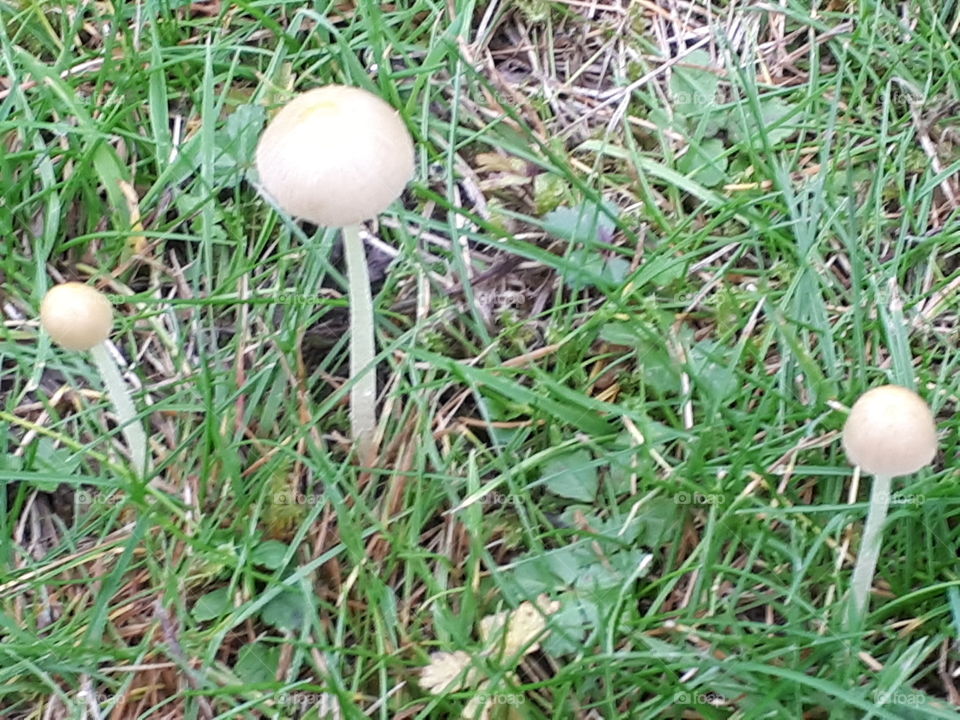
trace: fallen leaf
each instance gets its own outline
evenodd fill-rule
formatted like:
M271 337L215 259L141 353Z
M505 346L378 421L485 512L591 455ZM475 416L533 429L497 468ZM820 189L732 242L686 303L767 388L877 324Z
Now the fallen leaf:
M489 692L490 684L490 680L485 680L477 686L476 692L464 708L462 712L462 717L466 720L490 720L492 708L492 704Z
M458 690L475 685L479 678L479 673L476 667L472 667L472 657L464 651L451 652L440 652L432 653L430 664L421 669L420 686L432 694L437 695Z
M463 710L461 715L464 720L522 720L522 716L517 708L525 699L523 695L512 690L519 681L517 676L512 673L505 677L508 682L507 687L493 688L490 680L485 680L478 685L475 693Z
M524 655L534 652L539 648L539 642L530 642L545 635L546 621L548 616L558 611L560 607L559 601L549 601L546 595L541 595L537 598L536 605L526 600L513 611L505 611L482 618L480 625L480 634L483 641L489 645L491 650L499 648L499 659L514 662L521 657L520 652Z

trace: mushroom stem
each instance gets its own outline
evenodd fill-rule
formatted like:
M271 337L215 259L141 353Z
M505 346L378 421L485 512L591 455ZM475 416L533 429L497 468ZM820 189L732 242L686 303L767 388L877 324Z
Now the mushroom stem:
M874 478L871 492L869 510L851 583L850 605L847 620L848 630L860 624L868 609L870 591L875 573L881 542L881 534L887 515L890 500L891 476L876 474Z
M100 342L93 346L90 351L94 362L104 383L107 393L113 404L121 430L128 446L134 468L139 478L144 478L148 467L147 440L142 424L138 418L131 399L115 361L104 343Z
M374 313L367 262L359 226L355 224L342 227L342 233L348 277L348 290L350 306L350 378L352 382L350 401L351 436L359 446L359 456L362 464L372 463L375 451L374 440L375 425L376 381L374 323Z

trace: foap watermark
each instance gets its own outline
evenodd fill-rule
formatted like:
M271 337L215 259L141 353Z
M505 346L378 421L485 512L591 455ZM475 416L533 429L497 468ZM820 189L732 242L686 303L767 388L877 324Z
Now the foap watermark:
M691 107L705 108L718 106L723 99L719 93L712 95L693 91L687 92L677 92L671 91L667 93L667 98L675 105L685 105Z
M479 304L489 306L502 307L506 306L513 307L518 307L523 305L532 294L524 291L514 290L501 291L479 290L474 293L475 300Z
M530 101L544 101L548 99L548 95L544 92L539 84L532 86L517 87L514 93L506 93L493 88L485 88L483 92L488 95L497 104L509 106L516 106L519 98L525 98Z
M479 703L490 705L501 705L520 706L525 700L524 695L519 693L479 693L476 697Z
M721 505L725 503L725 495L717 493L685 492L677 492L673 497L674 502L679 505Z
M301 691L279 694L277 701L279 706L290 706L299 708L303 711L318 707L325 708L331 705L334 698L329 693L309 692L302 692Z
M706 692L690 691L681 691L674 694L674 702L678 704L697 704L704 705L721 706L727 704L727 699L722 695L718 693L710 691Z
M491 492L481 497L480 502L485 505L491 505L496 506L516 504L519 500L518 496L511 494L507 494L496 492Z
M274 298L278 304L296 306L308 306L321 303L324 299L318 295L291 293L280 293Z
M889 691L874 690L872 694L873 702L878 705L895 705L916 706L925 705L928 699L924 693L910 690L897 690Z
M272 500L274 505L315 505L323 502L323 496L318 494L294 492L277 492L272 494Z
M123 504L126 500L126 496L121 493L114 493L109 495L96 491L85 490L81 489L75 493L75 497L78 504L85 506L114 506Z

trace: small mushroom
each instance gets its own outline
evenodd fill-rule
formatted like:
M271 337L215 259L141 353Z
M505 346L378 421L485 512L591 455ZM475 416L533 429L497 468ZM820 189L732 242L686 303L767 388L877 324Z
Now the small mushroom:
M53 287L45 294L40 307L40 321L43 328L57 345L71 351L90 351L114 408L131 455L134 466L140 478L146 475L148 457L146 437L116 363L104 344L113 326L113 308L107 297L94 288L77 282L67 282Z
M874 477L867 519L852 579L850 611L847 618L848 626L857 625L868 609L868 597L876 569L882 530L889 504L892 478L913 473L932 462L937 449L936 426L931 410L925 401L913 391L900 386L886 385L867 391L855 402L843 427L842 444L850 462Z
M67 350L76 351L87 351L106 340L110 333L113 323L113 308L109 300L98 290L78 282L67 282L53 287L47 292L40 306L40 320L43 327L55 343Z
M331 85L307 91L286 104L268 124L257 145L255 162L263 189L283 211L319 225L341 228L347 265L350 323L351 433L364 464L372 461L376 451L374 442L376 394L374 319L368 267L358 224L383 212L398 197L414 173L414 148L409 132L399 114L381 98L357 87Z

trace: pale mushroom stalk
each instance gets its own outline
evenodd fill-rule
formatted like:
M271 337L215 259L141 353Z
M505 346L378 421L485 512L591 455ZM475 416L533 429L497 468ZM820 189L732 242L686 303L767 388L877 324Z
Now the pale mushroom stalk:
M148 469L148 455L147 438L119 369L105 343L101 342L91 348L91 356L99 372L109 398L113 404L117 419L129 450L133 467L139 478L145 477Z
M373 305L367 261L359 225L349 225L342 228L342 236L347 269L348 291L350 307L350 375L354 382L350 397L350 416L352 437L359 446L359 455L364 463L372 460L376 419L375 409L377 390L376 368L374 364L375 354L374 318Z
M115 412L130 453L133 466L139 478L145 477L149 466L147 438L119 370L105 343L112 329L113 309L108 299L96 289L78 282L69 282L54 286L48 291L40 306L41 325L55 343L66 350L77 351L90 351Z
M865 614L868 607L868 599L875 573L881 545L882 530L888 513L892 483L892 477L887 475L874 475L868 513L851 582L851 596L849 616L847 622L850 627L856 625Z
M913 473L932 462L937 448L936 427L931 410L924 400L912 390L894 385L885 385L865 392L853 406L843 428L842 443L849 461L874 477L867 519L852 578L849 600L844 624L848 631L859 629L869 607L869 593L872 586L879 555L882 531L887 515L893 478Z

